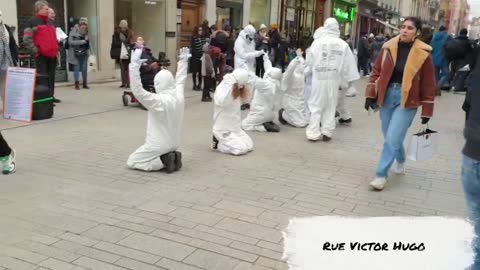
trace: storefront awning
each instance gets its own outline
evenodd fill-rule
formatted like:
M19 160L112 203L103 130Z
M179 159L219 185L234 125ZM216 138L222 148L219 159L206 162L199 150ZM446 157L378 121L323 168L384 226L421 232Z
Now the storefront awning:
M382 21L378 19L376 19L376 21L386 26L387 27L388 27L396 31L400 31L398 30L400 29L392 25L387 23L387 22Z

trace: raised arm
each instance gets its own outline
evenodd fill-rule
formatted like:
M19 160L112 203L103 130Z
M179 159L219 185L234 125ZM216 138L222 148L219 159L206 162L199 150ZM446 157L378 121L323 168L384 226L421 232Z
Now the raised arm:
M191 56L189 47L184 47L179 50L179 60L177 64L176 81L176 89L178 94L184 95L185 81L186 83L187 76L188 60Z
M133 53L131 57L131 62L129 67L131 86L132 91L137 100L146 108L149 110L153 110L162 111L163 109L163 103L161 99L160 95L151 93L145 90L142 85L141 81L140 72L140 68L142 64L147 59L141 59L142 49L136 49Z

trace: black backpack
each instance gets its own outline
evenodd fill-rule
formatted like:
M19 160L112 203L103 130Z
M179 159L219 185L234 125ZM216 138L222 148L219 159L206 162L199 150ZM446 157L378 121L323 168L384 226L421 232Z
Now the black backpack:
M463 58L467 53L466 47L464 45L461 41L457 39L452 38L446 41L444 48L445 54L446 59L450 61Z

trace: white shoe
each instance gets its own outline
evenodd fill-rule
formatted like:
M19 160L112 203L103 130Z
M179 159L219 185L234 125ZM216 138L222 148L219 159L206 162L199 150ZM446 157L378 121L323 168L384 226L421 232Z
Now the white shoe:
M405 163L399 163L396 161L394 161L393 165L392 163L391 171L396 174L401 175L405 175Z
M370 181L370 186L377 190L383 190L387 181L385 177L375 177L375 178L371 183Z

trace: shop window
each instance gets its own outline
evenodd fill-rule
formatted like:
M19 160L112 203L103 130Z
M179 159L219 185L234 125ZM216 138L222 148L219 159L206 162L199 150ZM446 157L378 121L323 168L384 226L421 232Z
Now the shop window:
M250 20L253 25L258 29L259 28L261 24L265 24L267 26L269 25L270 19L270 0L251 0L251 16Z

